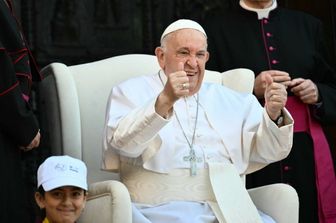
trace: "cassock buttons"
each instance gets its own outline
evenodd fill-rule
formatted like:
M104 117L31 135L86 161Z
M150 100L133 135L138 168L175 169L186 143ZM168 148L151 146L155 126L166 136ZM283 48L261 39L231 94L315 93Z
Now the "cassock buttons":
M274 64L278 64L280 62L278 61L274 59L274 60L271 61L273 65Z
M269 49L269 51L274 51L276 48L272 46L270 46Z
M292 168L291 167L287 165L283 167L284 171L288 171Z

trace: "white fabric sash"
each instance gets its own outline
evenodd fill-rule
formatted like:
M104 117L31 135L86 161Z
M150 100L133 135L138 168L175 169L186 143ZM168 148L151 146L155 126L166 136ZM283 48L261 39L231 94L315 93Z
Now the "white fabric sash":
M209 172L211 184L217 203L208 202L212 208L215 214L218 219L224 219L218 221L225 223L263 223L257 209L250 197L235 167L231 164L215 163L209 162Z
M135 166L121 162L120 175L121 181L125 184L129 191L132 202L146 204L156 205L162 203L181 200L186 201L206 201L211 207L220 223L261 223L262 221L259 214L248 193L238 173L232 164L214 163L209 163L209 169L198 169L196 176L190 176L190 169L175 169L168 174L157 173L146 170L140 166Z

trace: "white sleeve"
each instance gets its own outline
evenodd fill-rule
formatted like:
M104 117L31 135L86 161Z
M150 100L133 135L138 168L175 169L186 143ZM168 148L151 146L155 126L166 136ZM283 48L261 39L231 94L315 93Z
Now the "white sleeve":
M156 113L154 108L156 96L149 100L139 99L139 98L135 101L125 96L125 95L120 88L113 89L109 100L108 111L107 111L105 127L104 138L106 146L114 150L121 155L134 158L140 156L146 148L148 144L152 140L157 136L159 131L171 120L169 119L165 119Z

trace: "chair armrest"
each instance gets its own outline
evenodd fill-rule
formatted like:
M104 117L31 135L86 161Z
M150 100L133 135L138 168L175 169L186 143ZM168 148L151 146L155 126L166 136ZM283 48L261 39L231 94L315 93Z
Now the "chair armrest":
M132 210L130 197L129 193L127 189L121 182L112 180L108 180L91 184L89 187L88 196L86 206L79 220L80 223L107 223L105 222L113 223L117 223L121 222L126 223L132 223Z
M289 185L280 183L278 184L273 184L255 188L248 190L250 196L257 208L270 216L278 223L298 223L299 214L298 216L299 206L298 195L294 188Z

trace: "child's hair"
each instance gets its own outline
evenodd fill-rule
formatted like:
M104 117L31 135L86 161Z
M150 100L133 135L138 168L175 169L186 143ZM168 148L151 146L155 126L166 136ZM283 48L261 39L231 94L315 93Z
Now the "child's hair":
M37 204L35 205L36 207L37 216L38 220L37 218L36 222L42 222L43 220L46 216L46 212L45 208L39 208ZM40 194L43 198L45 195L45 191L42 186L39 186L36 192Z

